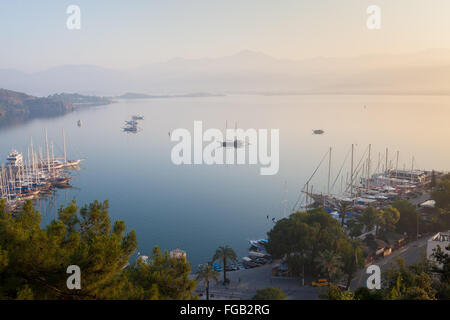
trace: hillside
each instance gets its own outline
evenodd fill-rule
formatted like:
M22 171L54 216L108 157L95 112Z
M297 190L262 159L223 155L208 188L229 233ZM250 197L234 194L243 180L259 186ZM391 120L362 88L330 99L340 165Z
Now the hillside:
M21 122L35 118L60 116L73 111L77 106L86 105L90 106L111 103L112 101L104 98L78 95L76 94L60 94L47 97L37 97L14 91L4 89L0 89L0 125L4 125Z

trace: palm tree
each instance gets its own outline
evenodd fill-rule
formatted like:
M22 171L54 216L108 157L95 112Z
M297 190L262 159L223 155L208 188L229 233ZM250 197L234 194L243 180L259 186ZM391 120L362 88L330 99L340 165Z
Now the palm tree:
M341 224L342 228L344 226L344 222L346 214L350 207L350 202L346 201L341 201L339 204L339 211L341 212L341 216L342 220L341 219Z
M237 256L235 252L231 247L227 246L223 247L224 246L220 246L216 251L212 259L212 263L213 262L218 260L223 262L224 282L225 285L227 281L226 274L227 261L237 262Z
M329 250L324 250L326 251L321 252L317 258L316 261L321 271L325 272L327 275L329 281L331 282L332 279L335 274L338 273L339 269L340 268L342 264L341 262L341 258L333 252Z
M211 280L215 280L216 283L218 283L219 272L213 269L215 268L210 264L205 264L207 265L200 265L199 267L199 271L196 278L197 281L202 281L202 279L205 283L206 293L206 300L209 300L209 285Z

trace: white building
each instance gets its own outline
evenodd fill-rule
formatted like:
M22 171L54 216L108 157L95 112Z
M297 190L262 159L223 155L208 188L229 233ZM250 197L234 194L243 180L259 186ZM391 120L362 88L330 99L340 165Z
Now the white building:
M431 260L435 260L432 256L434 248L435 249L439 246L446 253L450 254L450 251L446 249L450 244L450 230L446 232L440 232L431 237L427 242L427 259Z
M186 260L186 252L178 248L176 249L171 251L170 254L171 257L174 258Z

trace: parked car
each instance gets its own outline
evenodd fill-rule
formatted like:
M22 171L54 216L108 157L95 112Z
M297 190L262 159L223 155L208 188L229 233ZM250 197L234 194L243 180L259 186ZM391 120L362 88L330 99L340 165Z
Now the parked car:
M329 284L328 280L326 279L319 279L316 281L312 281L312 286L315 287L321 287L328 286Z

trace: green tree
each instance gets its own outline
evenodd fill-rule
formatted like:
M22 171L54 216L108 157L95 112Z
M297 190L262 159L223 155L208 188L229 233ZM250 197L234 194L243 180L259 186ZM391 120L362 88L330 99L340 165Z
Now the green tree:
M339 287L334 284L330 284L330 286L322 293L319 295L323 298L331 300L355 300L354 294L348 290L343 290Z
M226 273L227 263L230 262L237 262L237 256L235 252L231 247L227 246L220 246L216 251L212 259L212 263L213 262L218 260L222 262L223 266L224 283L228 283L228 279L226 277Z
M440 277L440 281L443 283L450 284L450 254L446 253L440 246L437 246L437 248L433 250L433 252L432 256L438 264L433 265L433 271L439 275ZM445 248L449 253L450 251L450 245L449 245Z
M405 262L402 258L397 258L397 266L393 266L392 268L385 271L383 275L384 281L386 287L385 292L385 299L404 300L435 300L436 291L432 285L432 279L429 271L429 267L425 261L416 265L406 266Z
M127 233L124 221L118 221L111 225L108 213L108 202L100 203L96 201L79 209L75 202L59 209L58 218L44 227L41 226L41 215L33 207L31 201L27 202L21 212L14 216L4 210L4 202L0 200L0 299L189 299L193 297L192 292L195 288L195 281L189 279L190 265L183 259L171 258L167 251L163 254L156 246L149 264L140 262L136 265L125 269L138 244L133 230ZM78 265L81 271L81 289L69 290L66 283L68 276L67 267L71 265Z
M399 219L395 227L396 231L403 234L405 232L410 236L417 234L418 224L423 226L423 219L418 212L413 204L407 201L400 200L395 202L392 206L399 211L400 215Z
M341 258L341 267L342 271L347 277L346 290L350 289L349 288L355 272L364 266L364 257L358 241L353 240L341 239L338 245L338 253Z
M217 284L219 282L218 278L219 276L219 272L213 269L215 268L210 264L205 264L207 265L200 265L199 267L199 271L197 275L196 280L200 282L204 280L206 292L206 300L209 300L209 289L210 283L213 279Z
M37 299L69 299L108 298L111 292L121 287L124 279L118 276L126 265L131 255L136 249L136 237L134 231L126 233L123 221L116 221L112 227L108 215L108 202L100 203L96 201L80 209L80 218L77 218L78 207L75 202L59 210L59 219L53 221L44 228L41 228L41 215L33 208L31 200L24 205L24 209L14 217L9 213L3 211L0 217L0 247L6 252L8 264L0 271L0 294L8 298L33 297ZM69 265L76 265L80 267L82 275L82 286L80 290L69 290L66 285L67 275L66 270Z
M302 263L305 262L305 272L317 273L316 258L319 253L328 250L336 253L338 240L342 238L348 238L340 224L327 212L320 208L304 212L297 212L292 214L287 218L278 221L268 234L268 251L275 258L280 259L295 256L302 257ZM289 269L291 269L289 262L292 259L288 259L288 263Z
M328 250L322 251L316 259L317 264L321 271L325 273L327 277L327 278L330 282L334 281L339 273L340 269L342 265L341 257L332 251Z
M379 290L373 289L371 290L366 287L360 287L354 291L354 296L355 300L383 300L384 298L384 292L383 290Z
M448 174L439 179L441 180L437 185L434 191L432 192L431 197L436 202L435 206L437 210L437 225L442 229L446 229L450 228L450 174Z
M268 287L270 288L261 289L257 290L257 292L255 296L253 296L252 300L283 300L287 298L287 296L282 290L277 287Z
M362 214L358 219L366 228L366 232L373 230L373 229L377 224L379 220L379 213L377 209L374 207L370 206L365 210L364 210Z
M381 220L382 226L384 231L393 231L400 218L400 212L395 208L391 206L388 207L381 211Z
M364 225L354 220L351 220L347 222L348 234L351 238L355 238L361 235L363 231Z
M347 201L340 201L338 208L340 213L341 219L341 227L344 227L345 219L347 213L350 209L350 207L351 203Z
M150 261L146 262L139 259L137 264L127 270L126 275L129 280L138 291L141 299L162 300L183 300L192 299L196 284L195 280L188 278L191 271L190 264L183 258L172 257L166 249L163 253L158 246L155 246Z

